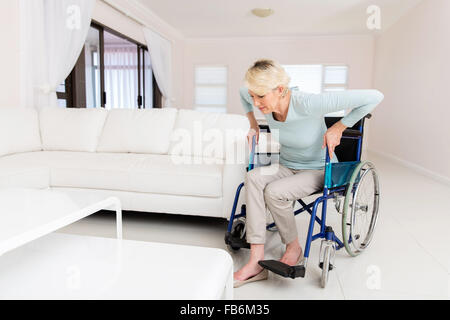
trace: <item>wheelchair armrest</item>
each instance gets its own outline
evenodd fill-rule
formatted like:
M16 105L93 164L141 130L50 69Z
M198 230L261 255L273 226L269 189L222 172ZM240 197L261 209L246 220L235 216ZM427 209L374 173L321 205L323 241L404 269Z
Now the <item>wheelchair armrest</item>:
M361 137L362 135L362 134L359 130L351 129L352 128L344 130L344 131L342 135L345 138L354 138ZM361 120L364 121L364 119L369 119L373 116L369 113Z
M345 129L342 135L343 138L348 137L361 137L362 135L362 134L359 130L351 129Z

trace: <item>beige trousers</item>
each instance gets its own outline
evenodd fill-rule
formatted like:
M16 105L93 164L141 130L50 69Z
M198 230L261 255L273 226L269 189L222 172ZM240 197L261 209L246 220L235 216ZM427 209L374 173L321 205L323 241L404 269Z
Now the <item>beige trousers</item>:
M323 188L324 178L324 170L299 170L288 168L280 164L276 163L269 166L259 167L247 172L245 180L246 196L246 238L248 243L253 244L264 244L266 232L266 208L269 210L278 229L282 242L287 245L298 237L293 208L296 200L310 195Z

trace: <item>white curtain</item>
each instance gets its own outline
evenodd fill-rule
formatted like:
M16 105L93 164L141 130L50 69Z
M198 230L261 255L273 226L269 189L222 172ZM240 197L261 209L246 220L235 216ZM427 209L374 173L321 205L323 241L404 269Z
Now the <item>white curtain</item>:
M161 92L164 98L164 107L170 107L173 101L172 92L172 81L171 77L172 67L172 46L170 42L158 34L147 28L144 28L144 34L150 54L152 66L155 78Z
M105 109L118 108L137 108L138 84L138 74L137 51L136 45L105 45L104 55L105 77L105 90L107 94Z
M72 70L82 50L89 28L93 9L95 4L95 0L20 0L21 30L21 58L22 106L39 108L48 107L57 107L57 102L56 87L63 82Z

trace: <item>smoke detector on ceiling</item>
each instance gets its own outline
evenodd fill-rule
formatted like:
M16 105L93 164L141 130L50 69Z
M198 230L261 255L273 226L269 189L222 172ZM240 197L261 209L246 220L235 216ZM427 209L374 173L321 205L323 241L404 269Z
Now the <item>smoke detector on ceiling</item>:
M269 8L256 8L251 11L254 15L262 18L267 17L273 14L274 12L274 10Z

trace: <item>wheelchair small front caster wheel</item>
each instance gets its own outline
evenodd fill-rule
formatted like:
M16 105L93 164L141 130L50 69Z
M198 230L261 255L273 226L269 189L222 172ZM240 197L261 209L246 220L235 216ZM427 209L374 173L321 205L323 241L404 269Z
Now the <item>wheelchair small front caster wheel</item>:
M330 264L331 256L333 248L330 246L326 246L324 252L323 261L321 264L322 271L321 280L321 287L324 288L326 287L328 280L329 271L333 268L330 269Z
M320 283L321 281L321 287L324 288L326 287L328 280L329 271L333 270L334 266L333 267L335 257L336 249L335 243L331 240L322 240L320 249L319 266L322 270L321 278ZM327 227L326 231L333 232L331 227Z
M234 241L232 243L227 245L228 249L231 251L237 251L241 249L242 247L246 247L246 231L245 218L239 218L234 222L231 233L231 237ZM233 245L234 242L237 245Z

